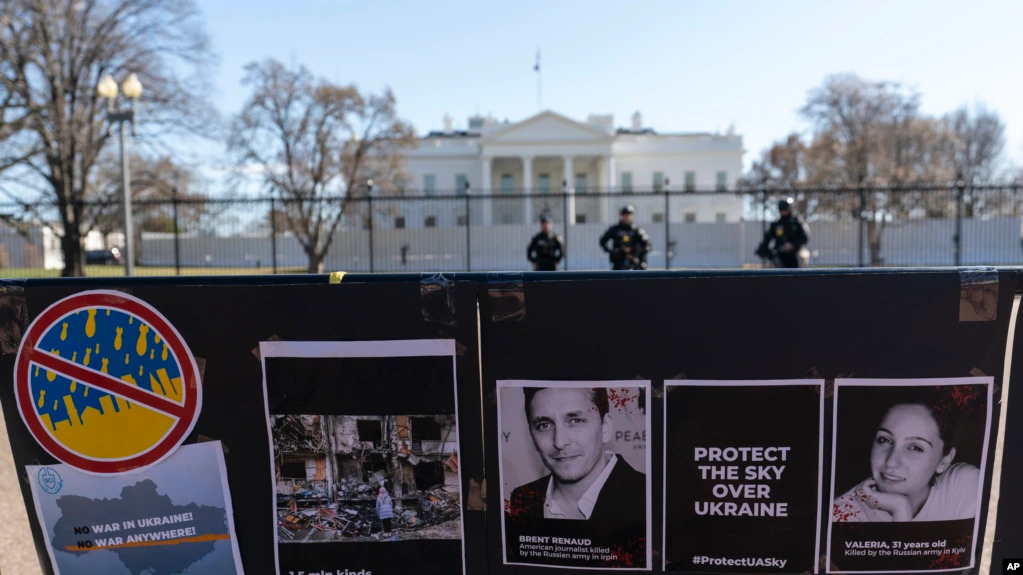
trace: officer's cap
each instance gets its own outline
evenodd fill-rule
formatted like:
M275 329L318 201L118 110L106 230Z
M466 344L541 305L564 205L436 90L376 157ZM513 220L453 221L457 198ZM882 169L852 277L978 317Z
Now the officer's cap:
M542 215L540 218L540 222L541 224L546 223L550 223L551 221L550 217L546 215Z
M620 213L621 215L632 214L635 212L634 207L631 205L626 205L621 209Z
M785 211L790 210L794 202L793 198L790 197L779 200L778 207L779 211Z

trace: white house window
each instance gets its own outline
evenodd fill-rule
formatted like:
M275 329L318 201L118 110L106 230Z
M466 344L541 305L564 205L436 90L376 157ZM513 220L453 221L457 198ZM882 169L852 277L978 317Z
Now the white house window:
M685 171L685 179L684 188L686 192L694 192L696 189L696 175L695 171Z
M685 215L685 222L688 223L692 223L696 222L696 213L694 212L686 212Z
M724 171L718 171L716 174L716 189L721 192L727 188L727 173Z
M424 177L423 184L424 194L428 196L436 195L436 176L433 174L425 174Z
M406 218L402 216L399 216L395 218L395 228L398 229L402 229L406 227Z
M539 193L544 194L550 194L550 174L546 173L540 173L538 180L538 187Z
M653 184L653 190L658 192L663 191L663 186L664 176L663 172L654 172L652 186Z
M462 214L463 215L457 215L457 225L461 227L461 226L465 226L467 225L468 219L466 215Z
M577 192L585 193L587 185L587 178L585 173L577 173L575 176L575 188Z
M500 190L502 194L511 194L513 185L513 176L510 174L502 174L500 181Z
M426 216L424 223L424 227L432 228L437 226L437 220L436 216Z
M461 195L465 195L467 190L466 189L467 176L464 174L457 174L455 177L455 186L456 194Z
M628 193L633 192L633 176L632 172L621 172L621 188L623 192Z
M576 217L576 223L579 224L585 224L587 220L586 215L587 214L577 214Z
M719 223L725 223L726 221L726 213L724 212L717 212L715 218L716 216L716 222Z
M652 222L657 223L662 223L664 220L664 214L661 212L654 212L652 215Z

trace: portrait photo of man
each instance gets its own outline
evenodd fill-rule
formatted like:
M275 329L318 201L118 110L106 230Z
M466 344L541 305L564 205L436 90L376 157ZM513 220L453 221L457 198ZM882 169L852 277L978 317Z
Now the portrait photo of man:
M508 420L505 433L516 440L502 447L502 480L505 487L505 522L515 534L550 533L590 540L592 545L625 549L631 552L628 562L616 558L610 568L645 565L647 532L648 500L645 388L611 388L582 386L578 384L553 385L560 382L535 382L537 386L523 386L518 389L502 389L506 398L515 397L513 406L506 399L502 409Z
M552 519L618 521L631 514L642 514L645 503L645 475L634 469L622 458L604 447L613 437L613 421L609 411L607 390L602 388L524 388L527 421L533 442L549 474L512 492L512 500L527 500L531 503L525 514ZM544 491L542 501L534 497L521 497L523 492L534 493Z

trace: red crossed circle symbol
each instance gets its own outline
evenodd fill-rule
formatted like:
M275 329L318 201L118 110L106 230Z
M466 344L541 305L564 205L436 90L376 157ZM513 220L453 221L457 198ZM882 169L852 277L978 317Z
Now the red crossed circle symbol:
M16 400L22 419L38 443L53 457L86 473L99 474L115 474L148 467L161 461L173 452L193 429L201 407L201 393L198 370L195 360L180 334L158 311L141 300L120 292L95 290L72 295L55 303L42 312L29 326L20 344L14 372ZM143 452L118 460L104 460L87 457L70 450L54 438L45 428L35 411L30 385L30 367L31 363L94 388L167 415L175 419L172 429L158 442ZM46 332L67 315L87 308L107 308L132 314L161 335L179 365L183 383L183 403L179 403L93 369L88 368L37 348L38 343Z

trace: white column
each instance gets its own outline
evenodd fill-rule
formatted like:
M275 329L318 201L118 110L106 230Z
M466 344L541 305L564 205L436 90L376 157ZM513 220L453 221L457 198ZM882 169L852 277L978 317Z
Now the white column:
M492 215L493 215L491 194L493 193L492 178L491 172L492 166L492 159L489 155L481 157L482 165L482 174L480 188L484 196L482 203L482 225L487 226L492 225Z
M573 157L569 156L563 157L564 171L564 175L563 179L566 184L566 190L569 195L567 202L567 212L565 215L566 225L575 225L576 215L575 205L574 172Z
M528 226L533 224L532 217L532 187L533 177L532 170L533 156L522 156L523 168L523 191L524 195L523 202L524 207L523 211L524 217L524 223Z
M612 196L610 195L616 187L615 174L615 160L612 155L603 156L604 174L603 192L608 195L601 197L599 203L600 219L601 223L607 223L611 211L609 206L612 201Z

